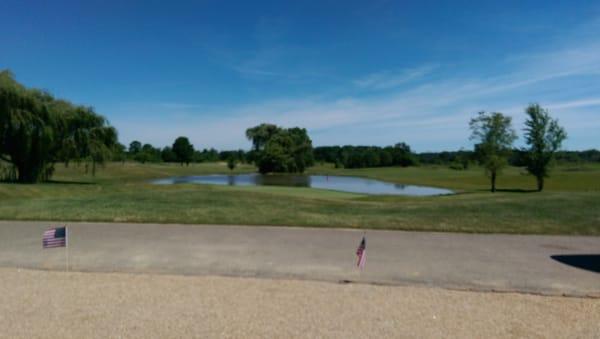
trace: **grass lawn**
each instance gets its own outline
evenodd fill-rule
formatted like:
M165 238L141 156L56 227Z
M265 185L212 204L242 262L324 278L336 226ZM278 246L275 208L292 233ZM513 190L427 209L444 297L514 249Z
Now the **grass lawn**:
M230 173L224 163L194 164L188 167L171 164L112 163L97 172L96 177L85 174L83 167L58 165L54 182L34 185L0 183L0 220L92 221L278 225L471 232L600 235L600 165L566 166L557 167L547 181L545 192L533 192L535 180L519 168L507 168L498 180L499 193L488 193L489 182L480 168L459 171L433 166L406 168L335 169L330 166L317 166L309 170L310 174L353 175L375 178L398 183L427 185L455 189L459 194L451 196L427 197L373 196L303 188L269 187L235 187L188 184L172 185L154 185L147 183L151 179L172 176L217 173ZM240 166L234 173L254 172L252 166Z

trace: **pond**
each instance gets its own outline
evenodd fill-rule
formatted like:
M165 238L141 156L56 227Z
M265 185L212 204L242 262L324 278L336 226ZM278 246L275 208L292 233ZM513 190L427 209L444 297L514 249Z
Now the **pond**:
M196 176L174 177L151 181L155 184L176 184L187 183L220 185L241 186L273 186L306 187L339 191L375 195L395 195L418 196L429 196L453 194L452 190L423 186L407 185L391 183L378 180L358 177L346 176L308 175L271 175L249 174L241 174L237 175L208 175Z

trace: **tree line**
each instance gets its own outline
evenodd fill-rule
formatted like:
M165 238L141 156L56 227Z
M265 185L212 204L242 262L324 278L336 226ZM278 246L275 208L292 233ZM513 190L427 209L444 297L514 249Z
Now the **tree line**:
M477 160L473 151L451 151L420 153L414 153L406 143L399 143L393 146L382 147L376 146L324 146L314 147L313 152L314 162L323 163L332 163L338 168L355 168L393 166L412 166L422 164L452 165L465 159L471 164ZM111 160L116 161L136 161L142 163L182 163L173 150L173 146L168 146L161 148L135 140L127 147L119 143ZM238 163L254 163L258 153L255 149L248 151L242 149L234 150L224 150L220 151L214 148L198 150L194 149L191 163L226 161L233 159ZM589 158L586 152L569 152L569 159L578 158L580 153L583 161ZM516 164L511 157L509 163ZM596 152L600 158L600 151L589 151ZM562 158L559 152L557 157ZM513 152L518 153L517 148Z
M317 162L326 162L335 164L336 168L342 167L347 168L381 167L388 166L400 166L404 167L417 165L419 162L418 156L413 152L408 144L402 142L394 145L385 147L371 146L353 146L349 145L343 146L323 146L314 148L314 157Z
M121 145L119 151L114 154L113 160L118 161L132 160L142 163L157 163L161 162L186 164L195 163L225 161L232 161L232 158L237 163L243 163L247 162L248 152L241 150L233 150L219 151L213 148L198 150L190 143L188 138L183 136L177 138L171 146L167 146L162 148L156 147L148 143L143 144L139 141L135 140L130 143L128 147Z
M427 165L442 165L458 170L467 169L472 165L478 162L477 152L470 150L466 150L462 149L457 151L425 152L415 154L420 164ZM557 164L575 164L596 163L600 162L600 151L595 149L581 151L557 151L555 154L555 160ZM518 148L512 148L507 160L509 165L517 167L525 167L527 164L528 151Z

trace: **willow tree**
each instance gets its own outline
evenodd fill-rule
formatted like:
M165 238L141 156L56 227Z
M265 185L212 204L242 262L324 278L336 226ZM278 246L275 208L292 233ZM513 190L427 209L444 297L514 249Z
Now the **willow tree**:
M105 118L95 113L92 108L74 105L64 100L58 100L46 92L35 89L29 89L18 83L10 72L3 70L0 74L0 159L10 164L16 169L18 182L31 183L49 179L53 172L55 162L62 161L67 163L71 160L91 160L94 168L96 163L103 163L108 157L117 140L116 130L109 126Z
M292 128L281 128L275 125L269 124L263 124L247 129L246 134L247 138L253 142L254 161L261 173L279 172L286 173L300 173L304 172L306 168L314 164L314 160L312 142L307 133L306 129L296 127Z
M477 117L470 120L470 127L472 131L471 139L479 142L475 146L475 150L480 162L484 168L491 181L491 192L496 192L496 180L501 171L508 163L507 158L511 151L512 145L516 138L516 133L511 125L511 118L495 111L494 113L479 112Z

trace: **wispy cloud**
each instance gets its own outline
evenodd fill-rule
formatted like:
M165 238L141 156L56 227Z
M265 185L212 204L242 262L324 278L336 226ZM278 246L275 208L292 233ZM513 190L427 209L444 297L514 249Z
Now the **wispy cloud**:
M254 27L254 31L250 34L248 47L242 48L236 44L232 46L223 45L218 47L214 46L206 46L205 48L209 54L213 55L215 62L236 73L244 80L291 82L295 82L328 77L332 76L307 61L317 58L318 54L315 50L291 43L286 39L288 24L284 19L261 18Z
M600 107L600 97L595 98L590 98L578 100L569 101L557 103L551 103L545 106L549 109L567 109L571 108L594 107ZM598 112L600 116L600 109Z
M373 73L354 81L355 85L363 89L380 90L393 88L420 79L435 70L440 65L436 64L427 64L415 68L392 71L389 70Z
M293 72L282 72L277 70L280 63L289 53L291 47L281 46L260 46L259 48L248 53L248 57L233 62L230 66L233 70L244 76L249 77L287 77L293 74Z

